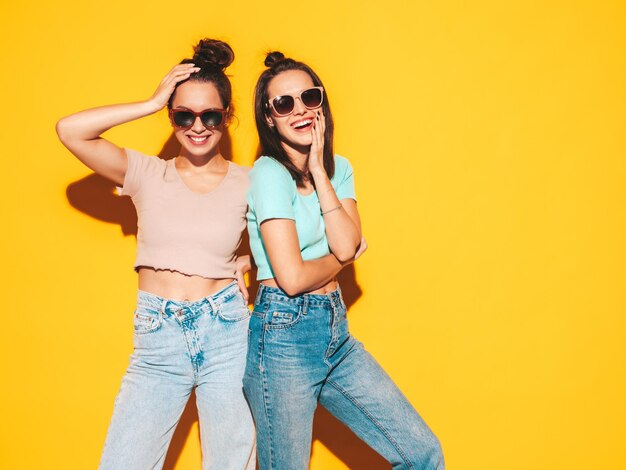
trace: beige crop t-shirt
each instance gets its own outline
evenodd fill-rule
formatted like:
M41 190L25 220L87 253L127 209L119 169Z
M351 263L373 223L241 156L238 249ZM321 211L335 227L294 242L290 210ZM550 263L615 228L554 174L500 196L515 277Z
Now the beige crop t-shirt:
M246 224L248 173L250 169L230 162L226 176L213 191L203 194L195 193L183 182L175 167L175 160L164 160L158 157L145 155L130 149L125 149L128 159L128 166L121 194L130 196L137 210L138 222L136 270L140 267L174 270L189 275L197 275L214 279L234 277L236 255Z

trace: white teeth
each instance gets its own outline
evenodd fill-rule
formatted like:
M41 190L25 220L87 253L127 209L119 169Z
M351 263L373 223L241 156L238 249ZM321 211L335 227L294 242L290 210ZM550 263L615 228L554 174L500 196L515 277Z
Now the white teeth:
M304 127L312 123L313 121L312 119L308 119L297 123L295 124L294 125L295 128L299 128Z
M191 140L197 143L201 143L207 140L208 136L198 137L189 136Z

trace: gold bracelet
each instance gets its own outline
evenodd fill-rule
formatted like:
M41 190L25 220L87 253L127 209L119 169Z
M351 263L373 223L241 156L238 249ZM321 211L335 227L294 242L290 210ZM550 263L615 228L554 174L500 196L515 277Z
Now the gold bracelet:
M321 211L321 215L323 216L329 213L342 208L342 207L341 203L340 205L334 208L330 209L327 211Z

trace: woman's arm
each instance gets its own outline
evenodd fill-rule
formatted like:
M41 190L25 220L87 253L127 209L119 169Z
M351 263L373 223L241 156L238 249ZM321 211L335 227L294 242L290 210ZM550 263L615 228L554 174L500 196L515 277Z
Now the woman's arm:
M309 158L309 169L314 180L317 193L322 213L324 218L326 235L330 249L339 261L344 262L354 258L361 242L361 225L356 203L353 199L344 199L340 201L323 166L323 156L325 121L322 113L318 111L312 134L312 143Z
M235 265L235 279L241 292L244 298L247 303L249 299L249 293L245 281L244 275L252 269L251 259L250 255L242 255L237 257Z
M304 261L301 255L295 221L290 219L269 219L261 224L260 229L264 245L278 285L289 295L297 295L315 290L325 285L334 278L343 267L354 262L366 251L368 246L364 238L360 240L358 249L351 259L341 262L332 254L313 260Z
M281 164L269 157L261 157L256 163L250 174L250 187L248 193L248 204L260 231L260 236L277 284L290 295L296 295L318 289L332 280L342 267L354 261L365 249L367 245L359 240L359 250L343 262L339 261L333 253L318 259L304 261L301 254L299 240L296 227L293 203L297 195L297 189L291 176Z
M162 81L152 97L148 100L136 103L113 105L86 110L60 119L55 127L61 141L78 159L95 172L119 184L123 184L128 163L125 152L120 147L99 136L104 132L113 127L154 113L165 107L177 83L188 78L193 73L199 69L192 64L182 64L174 67Z
M307 261L303 261L300 250L295 221L290 219L270 219L262 223L260 227L261 235L277 284L290 296L296 295L317 289L325 285L334 278L344 265L352 261L342 264L334 255L330 254L318 259Z

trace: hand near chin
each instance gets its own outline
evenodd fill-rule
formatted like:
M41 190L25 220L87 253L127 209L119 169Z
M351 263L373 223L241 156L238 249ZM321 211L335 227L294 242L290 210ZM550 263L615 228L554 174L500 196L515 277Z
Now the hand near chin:
M308 168L312 176L315 178L317 174L325 173L324 162L323 160L324 156L324 142L325 122L325 118L321 109L316 111L313 125L311 129L312 142L309 154L308 163Z
M148 101L154 104L155 108L159 110L167 106L168 102L178 83L187 79L194 73L201 69L190 63L186 63L184 64L180 64L172 68L172 70L165 76L152 96Z

